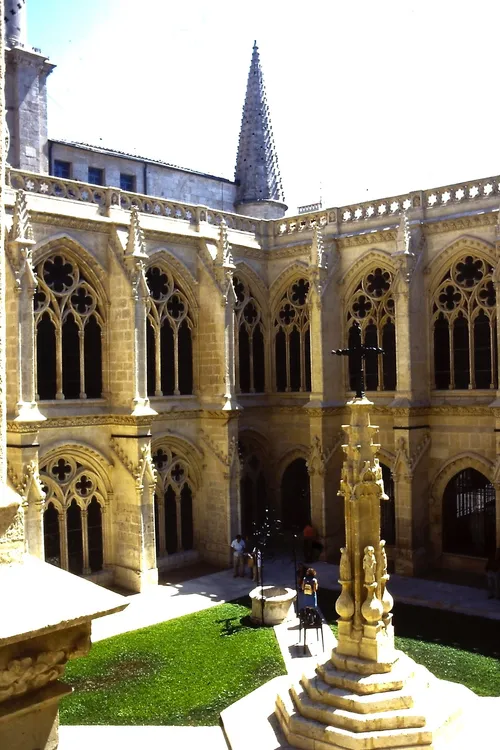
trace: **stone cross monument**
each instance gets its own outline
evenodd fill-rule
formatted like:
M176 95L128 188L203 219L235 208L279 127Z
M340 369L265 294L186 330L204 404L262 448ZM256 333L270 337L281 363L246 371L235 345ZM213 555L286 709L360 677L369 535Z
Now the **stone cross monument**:
M344 498L345 530L345 545L341 550L339 582L342 589L335 608L338 614L338 641L330 656L325 654L313 673L307 673L277 694L275 712L287 746L326 750L362 750L382 748L414 749L419 748L456 748L462 732L472 727L476 695L461 685L438 680L426 669L395 648L391 609L394 603L387 589L387 558L384 540L380 540L380 502L385 500L381 466L376 455L380 447L374 440L378 428L370 423L369 409L373 404L365 397L363 382L363 358L368 351L358 335L350 349L335 351L351 358L351 375L356 374L356 397L347 403L350 413L350 424L343 426L346 434L345 455L338 494Z

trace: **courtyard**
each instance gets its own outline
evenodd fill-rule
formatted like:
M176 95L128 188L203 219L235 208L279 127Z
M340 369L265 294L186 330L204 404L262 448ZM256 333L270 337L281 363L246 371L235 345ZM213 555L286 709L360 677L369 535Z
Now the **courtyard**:
M292 665L284 662L273 629L255 629L250 625L247 595L253 585L249 579L233 579L230 569L192 578L189 569L166 576L172 580L147 593L129 596L129 607L121 613L93 622L93 639L95 644L89 657L68 665L65 680L74 687L74 694L63 701L61 707L61 748L75 737L73 725L113 725L86 727L81 736L108 737L111 730L120 732L118 725L162 727L167 736L181 736L184 747L196 746L201 732L222 732L217 727L221 711L275 676L291 671ZM398 647L443 679L463 683L477 694L500 703L500 669L497 631L500 618L500 601L488 600L482 588L420 579L407 579L394 575L391 581L396 600L395 611ZM328 624L336 621L334 606L338 593L338 567L320 562L317 567L321 588L319 603ZM268 564L268 579L279 584L290 584L294 568L286 559ZM315 636L310 634L307 641L314 648ZM301 649L291 659L301 660Z

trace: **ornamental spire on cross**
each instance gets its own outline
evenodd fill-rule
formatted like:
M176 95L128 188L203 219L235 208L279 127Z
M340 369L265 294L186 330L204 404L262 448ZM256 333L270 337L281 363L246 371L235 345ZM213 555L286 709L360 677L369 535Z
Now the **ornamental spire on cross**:
M384 350L378 347L370 347L362 344L360 324L355 320L351 329L351 344L349 348L333 350L332 353L340 356L344 355L349 357L350 369L356 380L356 398L363 398L365 394L364 372L363 361L368 353L384 354Z

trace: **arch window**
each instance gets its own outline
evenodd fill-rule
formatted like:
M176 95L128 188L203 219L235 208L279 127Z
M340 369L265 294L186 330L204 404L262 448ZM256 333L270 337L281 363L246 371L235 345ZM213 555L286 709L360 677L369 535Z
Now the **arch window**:
M152 266L147 270L146 277L151 296L147 318L147 383L149 396L188 395L193 393L193 361L192 340L193 324L187 298L178 286L169 271L158 266Z
M168 448L159 448L153 457L158 475L155 497L155 525L157 554L161 557L165 555L193 549L194 543L193 502L193 483L189 473L189 465L185 459Z
M496 495L494 487L482 473L472 468L467 468L457 474L448 482L443 495L443 551L449 553L486 557L495 551L496 520L495 499Z
M381 463L382 473L385 493L388 497L388 500L381 500L381 538L385 540L388 545L394 545L396 541L395 506L394 482L391 470L385 464Z
M383 357L370 353L363 360L366 390L396 390L396 349L395 326L395 305L392 290L393 274L380 267L374 267L365 274L350 299L347 308L348 345L352 345L353 327L354 320L359 323L363 342L366 346L381 347L385 353ZM356 386L356 374L349 369L349 389L354 390Z
M433 319L434 363L435 388L440 389L482 389L497 388L496 296L493 280L493 268L488 261L469 255L456 261L443 277L433 297L432 307Z
M37 266L38 288L34 297L34 309L36 332L36 378L38 399L69 399L102 398L102 334L104 327L102 308L95 290L75 263L62 254L57 254L46 259Z
M264 330L261 311L247 284L239 277L233 276L233 282L236 298L236 304L235 309L237 329L236 334L236 380L240 393L262 393L265 389L265 363Z
M98 476L91 470L72 458L64 456L55 458L43 465L39 471L46 494L44 505L44 540L46 561L78 575L87 575L101 570L104 565L104 544L103 511L105 504L105 495L101 488Z
M307 392L311 390L310 326L307 305L307 299L309 288L309 283L306 279L302 278L292 283L281 298L274 321L274 335L276 388L277 392Z
M251 534L254 528L261 526L265 519L265 512L268 500L266 479L262 460L257 451L253 450L251 445L240 441L239 450L241 461L240 490L241 514L241 532L245 535Z

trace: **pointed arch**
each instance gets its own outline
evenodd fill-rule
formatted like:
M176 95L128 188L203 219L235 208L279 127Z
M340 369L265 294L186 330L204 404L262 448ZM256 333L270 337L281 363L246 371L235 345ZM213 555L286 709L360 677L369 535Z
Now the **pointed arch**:
M309 292L311 287L308 268L304 266L304 274L297 273L298 268L303 269L295 264L281 275L276 283L275 290L279 290L279 294L270 294L274 300L271 308L272 322L271 338L272 342L274 374L273 380L274 390L278 392L311 392L311 345Z
M345 289L343 293L346 299L353 293L355 288L359 282L361 277L365 271L367 266L374 266L381 265L386 268L394 274L396 273L396 268L391 253L385 250L378 248L372 248L362 253L360 257L344 272L337 283Z
M251 534L255 529L261 527L265 517L265 513L270 504L270 479L268 458L270 453L268 440L257 431L247 428L239 432L239 446L240 471L239 479L240 483L240 524L243 535Z
M273 311L292 282L301 278L307 278L309 281L309 267L307 263L303 261L296 260L290 265L285 268L271 283L269 289L269 309Z
M108 284L108 274L106 270L93 254L91 250L67 233L57 233L46 238L35 244L32 249L33 265L37 266L51 255L62 253L66 254L70 260L82 267L89 277L89 281L95 288L103 304L109 304L109 297L107 292Z
M495 266L496 264L494 245L483 239L472 235L462 235L443 247L439 251L426 266L424 272L429 278L428 285L432 294L450 265L462 255L469 254L476 255L486 261Z
M432 498L438 498L440 500L449 481L459 472L467 468L471 468L475 469L484 475L490 482L494 481L494 463L481 455L473 452L464 452L451 458L439 469L431 483L431 492Z
M108 545L109 533L104 524L105 513L111 492L108 470L111 465L100 453L86 445L62 442L51 446L40 459L40 480L45 489L44 508L44 533L46 538L47 560L71 572L86 575L97 572L109 561ZM57 530L54 509L57 513ZM60 552L55 554L57 544Z
M198 285L198 281L186 264L176 256L172 250L164 246L162 246L155 249L149 254L145 269L146 270L152 266L157 265L164 266L179 280L182 290L188 299L190 307L197 321L199 310L197 296L195 290Z
M264 314L268 315L269 307L269 289L263 279L245 260L236 258L234 261L236 268L235 275L240 275L248 282L252 289L252 293L258 302Z

